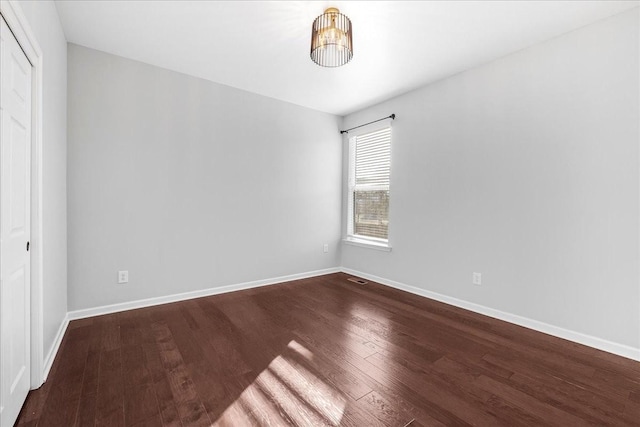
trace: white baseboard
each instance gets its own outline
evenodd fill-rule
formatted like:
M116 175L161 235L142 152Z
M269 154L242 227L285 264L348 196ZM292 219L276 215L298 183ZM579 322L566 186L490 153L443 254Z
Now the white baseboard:
M341 271L348 274L364 278L391 287L448 304L511 323L561 338L611 353L631 359L640 361L640 349L613 342L596 337L573 331L539 321L520 316L441 294L380 277L343 267Z
M56 335L53 343L44 361L43 369L42 382L44 383L47 379L47 378L59 349L66 331L69 324L69 314L67 313L64 318L60 326Z
M214 295L265 286L339 272L342 270L336 267L296 274L249 282L182 293L127 302L67 312L67 321L81 319L101 315L158 305Z

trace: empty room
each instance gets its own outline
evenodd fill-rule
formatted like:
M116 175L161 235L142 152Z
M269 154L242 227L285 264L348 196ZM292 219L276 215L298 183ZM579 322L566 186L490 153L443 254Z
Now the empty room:
M380 1L0 0L0 426L390 426L640 426L640 1Z

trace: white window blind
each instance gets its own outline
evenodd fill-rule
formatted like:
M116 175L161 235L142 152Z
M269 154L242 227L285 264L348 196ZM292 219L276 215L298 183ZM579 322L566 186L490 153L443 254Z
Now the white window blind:
M350 234L359 237L387 240L388 236L389 189L391 158L391 128L385 128L380 130L356 136L351 152L350 166L351 170L350 194L351 198L350 203L351 228Z

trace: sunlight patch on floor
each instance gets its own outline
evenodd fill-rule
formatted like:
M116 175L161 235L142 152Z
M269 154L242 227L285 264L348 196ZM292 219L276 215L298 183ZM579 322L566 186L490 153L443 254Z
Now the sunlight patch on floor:
M372 347L381 350L392 350L390 343L394 343L394 336L397 332L394 329L390 321L389 314L381 311L381 309L368 305L356 303L349 306L349 313L352 323L358 326L353 331L356 336L366 337L363 342L358 338L354 338L353 334L349 336L345 336L343 340L344 345L358 353L357 347L368 341ZM381 339L378 337L384 337L387 339Z
M276 357L220 416L212 425L219 426L264 425L271 426L287 424L306 425L321 425L338 426L342 419L346 405L346 398L336 388L314 375L313 353L305 347L292 339L288 344L284 352Z
M296 352L307 360L309 361L313 361L313 353L310 351L305 347L301 345L294 340L293 340L288 343L287 347L292 350Z

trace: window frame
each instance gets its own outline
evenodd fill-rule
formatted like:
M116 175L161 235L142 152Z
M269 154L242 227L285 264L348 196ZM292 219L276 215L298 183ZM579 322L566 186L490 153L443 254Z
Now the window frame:
M357 133L348 135L347 168L347 176L346 187L347 197L346 220L346 235L343 239L344 243L351 245L386 251L391 251L391 205L392 173L393 131L390 120L387 122L378 123L374 126L369 126L359 129ZM390 134L389 137L391 146L390 151L390 156L389 183L388 187L389 195L389 203L387 239L365 236L354 234L354 193L356 189L355 183L356 139L360 136L379 131L389 129Z

